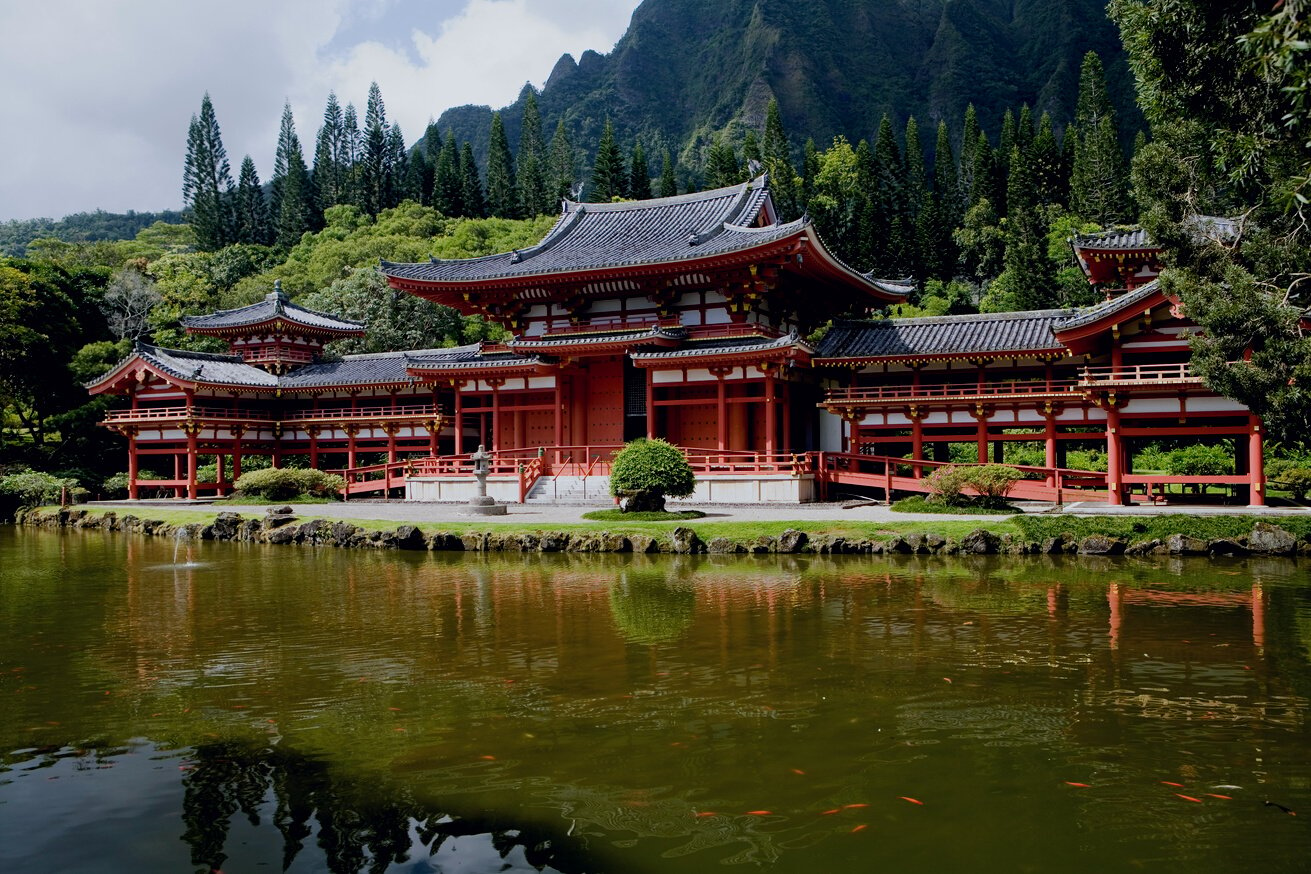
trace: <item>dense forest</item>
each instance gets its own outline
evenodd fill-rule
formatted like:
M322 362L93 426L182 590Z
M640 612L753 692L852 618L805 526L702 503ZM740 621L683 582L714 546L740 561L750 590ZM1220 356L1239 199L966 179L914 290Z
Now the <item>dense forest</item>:
M71 214L59 220L44 218L0 222L0 256L24 257L29 242L39 239L53 239L68 242L86 242L131 239L141 230L157 222L179 224L186 220L181 211L111 213L99 210L94 212Z
M330 94L311 147L302 144L291 109L285 108L268 185L247 156L235 175L223 145L217 110L206 95L188 128L183 192L188 224L155 223L122 240L40 238L26 245L25 258L0 259L0 464L68 471L91 483L116 463L102 451L114 442L96 426L105 401L89 401L79 384L113 365L137 338L179 347L208 348L179 329L180 316L253 302L277 281L302 303L371 322L371 336L336 352L438 346L498 335L496 328L389 290L376 269L377 261L482 255L532 244L549 228L561 197L640 198L732 184L767 171L783 218L808 215L837 254L861 270L915 281L917 291L899 316L1089 304L1092 293L1073 262L1067 240L1075 232L1140 221L1165 246L1171 269L1165 277L1207 332L1194 340L1198 365L1212 384L1265 416L1273 439L1299 445L1311 431L1311 345L1298 325L1311 266L1304 218L1308 193L1307 23L1300 3L1261 13L1242 2L1116 0L1110 7L1128 52L1112 51L1113 63L1133 69L1140 106L1126 112L1100 55L1088 51L1065 81L1069 92L984 110L973 104L901 118L889 110L822 140L792 133L782 94L766 100L756 124L736 112L697 149L650 148L650 141L615 119L600 119L594 148L579 146L563 117L548 127L540 107L552 92L527 89L515 109L514 137L502 113L487 114L484 147L458 125L436 122L410 148L373 85L362 116ZM1187 218L1197 212L1241 217L1239 239L1223 250L1200 244L1187 230ZM635 17L633 36L645 11L678 5L649 0ZM1000 5L978 1L940 15Z

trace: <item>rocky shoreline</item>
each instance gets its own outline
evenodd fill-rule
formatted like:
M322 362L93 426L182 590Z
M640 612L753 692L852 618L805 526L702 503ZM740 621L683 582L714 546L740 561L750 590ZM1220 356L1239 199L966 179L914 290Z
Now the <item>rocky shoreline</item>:
M1311 555L1311 542L1280 527L1258 520L1247 535L1234 538L1203 539L1177 533L1164 539L1135 540L1096 533L1079 538L1066 534L1035 541L978 528L959 539L929 533L897 535L882 539L813 535L791 528L776 536L762 535L745 541L721 537L704 540L691 528L679 525L666 536L601 531L535 531L427 532L414 525L403 524L392 530L367 530L348 521L299 518L290 507L280 507L259 518L222 511L211 523L174 525L161 520L107 512L99 515L83 509L29 510L17 514L18 525L47 528L99 529L188 541L208 540L279 545L298 544L343 548L423 551L717 554L986 555L1209 556L1273 555L1278 556Z

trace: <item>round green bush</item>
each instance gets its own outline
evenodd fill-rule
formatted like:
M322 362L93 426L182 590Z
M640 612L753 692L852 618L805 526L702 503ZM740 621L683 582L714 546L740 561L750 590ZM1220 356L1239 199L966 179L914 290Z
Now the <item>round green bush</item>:
M929 500L937 503L949 505L959 505L965 502L963 491L968 484L969 468L951 465L934 469L930 475L925 478L924 483L929 491Z
M1015 468L1004 465L990 464L967 469L966 483L978 493L985 505L991 506L1002 503L1013 486L1024 478L1024 474Z
M1308 492L1311 492L1311 468L1290 468L1285 470L1279 478L1279 482L1289 490L1295 500L1302 501L1306 499Z
M289 500L303 495L313 497L336 497L346 485L342 477L313 469L268 468L244 473L235 483L236 492L244 497L253 497L271 501Z
M672 497L690 497L695 490L695 476L683 453L676 447L661 439L640 439L627 444L616 456L612 464L610 486L612 494L618 496L643 492Z
M1168 473L1173 476L1220 476L1232 473L1234 464L1233 454L1222 446L1196 444L1171 451L1168 458Z

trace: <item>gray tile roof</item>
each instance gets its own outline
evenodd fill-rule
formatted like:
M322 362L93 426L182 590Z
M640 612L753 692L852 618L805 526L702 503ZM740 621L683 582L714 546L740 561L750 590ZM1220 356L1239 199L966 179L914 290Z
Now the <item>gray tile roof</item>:
M417 351L347 355L336 361L326 361L299 367L280 377L278 385L282 390L292 390L333 385L364 385L369 384L410 385L417 381L407 373L413 358L440 352L446 350L415 350Z
M183 326L191 330L214 331L261 324L279 318L285 321L320 331L344 334L357 334L364 331L365 324L337 318L327 314L307 309L292 302L281 290L279 281L274 291L257 303L236 309L226 310L200 316L184 316L181 320Z
M481 258L409 264L382 261L382 270L388 277L426 281L461 282L687 260L739 251L793 235L807 226L806 220L757 228L750 226L769 202L767 179L763 176L741 185L667 198L618 203L565 203L563 215L538 245L525 249Z
M903 319L848 321L836 323L818 344L817 357L824 359L921 357L972 354L1060 351L1064 348L1054 337L1053 329L1077 311L1068 309L1008 313L980 314Z
M728 353L766 351L795 346L812 352L811 348L797 338L797 334L793 333L775 338L761 337L719 338L699 341L693 340L686 345L677 349L654 351L632 352L631 357L635 360L653 360L708 356Z
M526 338L517 338L509 341L508 345L517 350L539 350L548 351L554 348L579 345L620 343L637 344L658 340L680 340L686 338L687 330L681 327L664 327L654 326L648 329L623 331L582 333Z
M1118 228L1095 233L1075 235L1072 242L1075 248L1110 249L1130 250L1155 248L1154 244L1142 228Z
M1105 302L1080 310L1072 311L1071 315L1055 326L1055 330L1064 331L1090 324L1115 313L1132 309L1136 305L1149 298L1159 291L1159 280L1154 280L1130 292L1126 293Z
M533 365L541 363L542 359L535 356L523 356L510 351L482 352L483 344L473 344L467 346L413 353L409 353L409 366L418 369L474 369L498 365Z
M272 388L277 387L277 378L261 368L244 363L240 356L204 353L167 349L139 342L134 352L147 362L168 375L187 381L236 386Z

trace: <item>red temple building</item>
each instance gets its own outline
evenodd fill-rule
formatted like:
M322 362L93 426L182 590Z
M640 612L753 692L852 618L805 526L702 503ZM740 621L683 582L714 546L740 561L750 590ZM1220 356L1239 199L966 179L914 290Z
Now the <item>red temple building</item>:
M483 444L494 456L489 493L506 501L553 499L604 477L614 450L636 437L662 437L683 448L698 475L697 501L800 502L861 490L923 492L923 478L951 456L950 443L970 443L972 460L998 460L1010 440L1043 446L1043 459L1012 494L1040 500L1148 500L1166 483L1230 486L1255 505L1263 502L1260 423L1245 407L1210 392L1188 368L1187 315L1157 285L1158 252L1140 231L1083 236L1072 241L1090 282L1108 291L1107 302L1082 309L904 319L871 317L910 293L910 283L878 280L847 267L827 250L809 221L779 222L763 176L741 186L648 201L599 204L566 203L556 226L534 247L484 258L381 265L391 287L497 322L510 332L504 343L325 359L323 343L364 332L365 326L300 308L277 291L253 306L184 320L187 331L226 340L229 355L183 352L144 345L89 389L128 398L104 423L127 437L133 496L143 487L172 489L179 497L230 490L245 456L302 457L312 466L345 472L348 496L403 489L414 500L464 500L473 493L468 453ZM1228 476L1174 477L1133 472L1133 451L1145 441L1184 437L1233 439L1236 471ZM1103 449L1106 472L1067 469L1065 446ZM197 481L201 457L219 460L213 482Z

